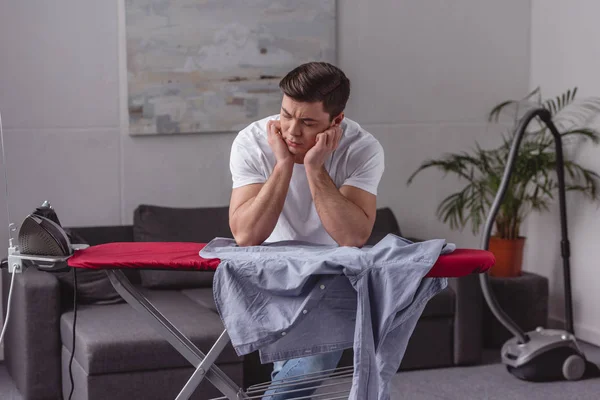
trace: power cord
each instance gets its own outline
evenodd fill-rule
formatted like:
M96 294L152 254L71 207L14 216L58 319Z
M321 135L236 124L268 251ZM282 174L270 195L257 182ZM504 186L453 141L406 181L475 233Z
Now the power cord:
M10 310L12 294L15 276L16 275L14 271L13 271L11 279L11 282L9 291L7 304L6 317L2 330L0 334L0 345L2 344L5 333L7 328L10 315Z
M72 363L74 358L75 352L75 341L76 337L75 334L77 315L77 276L76 272L77 268L72 268L73 274L74 295L73 300L74 314L73 318L72 341L72 350L69 365L69 371L71 386L71 391L69 396L69 400L71 400L74 390L74 380L72 370Z

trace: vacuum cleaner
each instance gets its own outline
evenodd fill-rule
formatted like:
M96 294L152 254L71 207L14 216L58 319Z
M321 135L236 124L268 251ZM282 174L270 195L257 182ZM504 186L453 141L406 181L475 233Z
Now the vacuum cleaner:
M491 290L488 273L480 274L480 283L486 302L494 315L514 336L501 347L501 360L511 374L522 380L537 382L564 380L580 380L588 369L597 369L596 365L587 361L575 337L573 327L570 275L570 247L568 237L565 198L564 165L561 136L552 121L550 112L542 107L528 111L520 121L509 154L502 180L486 222L482 238L481 246L484 250L488 250L491 229L506 192L520 144L529 122L537 116L541 119L553 135L556 147L556 170L559 188L560 219L561 231L561 254L563 262L566 324L566 330L538 328L533 331L525 332L510 319L500 307Z

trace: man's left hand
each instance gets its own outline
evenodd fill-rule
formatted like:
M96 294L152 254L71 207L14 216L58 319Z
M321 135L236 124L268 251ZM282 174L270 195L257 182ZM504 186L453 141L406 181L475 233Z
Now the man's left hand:
M337 148L342 135L342 130L340 126L336 125L321 133L317 134L316 139L316 144L305 154L304 161L305 166L315 168L319 168L323 166L325 161L333 151Z

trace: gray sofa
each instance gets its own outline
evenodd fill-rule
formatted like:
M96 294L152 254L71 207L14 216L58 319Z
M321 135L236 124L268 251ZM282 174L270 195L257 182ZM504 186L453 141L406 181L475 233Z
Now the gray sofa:
M153 399L160 400L174 398L193 371L190 365L127 304L113 290L102 271L81 271L77 273L78 302L75 335L75 352L70 369L73 335L73 272L50 273L28 268L23 274L17 275L13 292L11 318L5 338L5 364L24 400L69 399L71 374L75 383L73 399L105 400ZM480 363L482 351L482 299L476 275L450 281L450 286L429 302L411 338L400 370L441 367ZM212 272L126 271L129 278L154 304L204 351L209 349L223 329L212 298ZM84 240L91 245L109 242L136 241L182 241L205 242L217 236L231 237L228 222L228 208L176 208L142 205L135 210L133 226L80 227L68 229L75 241ZM269 380L271 365L260 365L257 352L240 358L229 345L216 363L242 387ZM388 233L403 235L390 208L378 209L376 224L368 244L373 244ZM210 383L204 382L193 398L206 399L221 396ZM5 311L10 277L4 268L3 273L3 306ZM341 365L352 365L352 349L345 352Z

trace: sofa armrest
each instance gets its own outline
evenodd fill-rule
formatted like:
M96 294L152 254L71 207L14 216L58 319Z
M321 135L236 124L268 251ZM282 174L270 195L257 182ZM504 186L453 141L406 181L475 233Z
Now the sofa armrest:
M5 364L24 400L31 399L56 399L62 397L61 382L61 344L59 327L60 315L60 288L58 279L50 273L40 271L35 268L26 268L23 273L15 275L11 304L11 309L5 339ZM6 308L11 277L7 270L2 270L3 290L3 304Z
M456 297L456 307L454 321L454 365L462 365L477 364L481 363L483 346L482 327L482 317L483 303L478 274L457 278L449 278L449 286L454 290Z

